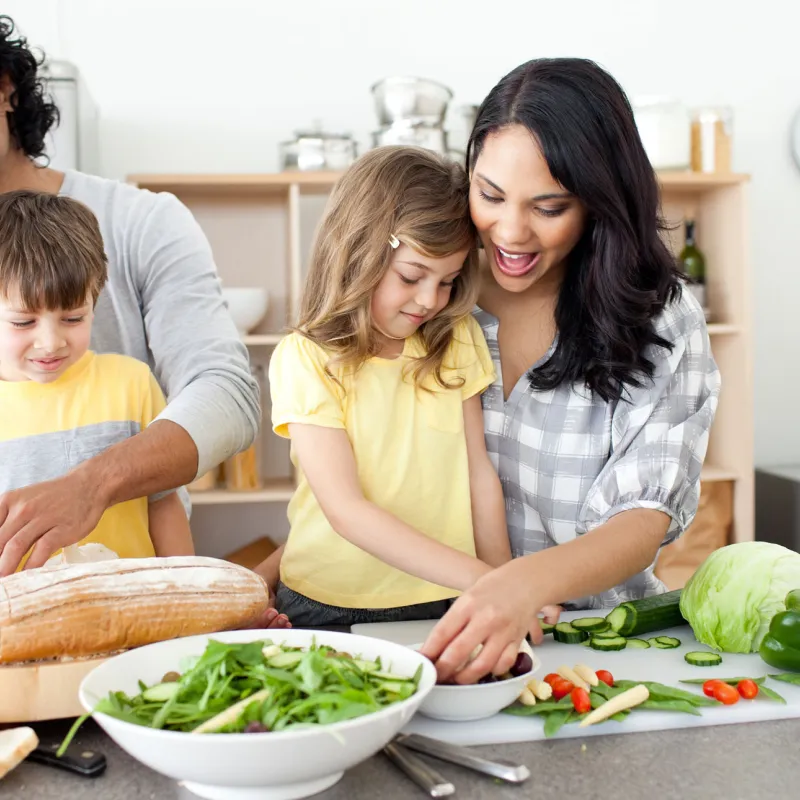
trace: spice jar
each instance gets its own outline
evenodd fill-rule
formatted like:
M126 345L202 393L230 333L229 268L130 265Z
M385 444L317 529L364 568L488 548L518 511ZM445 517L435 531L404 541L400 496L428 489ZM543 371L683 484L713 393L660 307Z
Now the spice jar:
M261 440L259 432L254 442L249 448L233 456L224 462L223 467L225 485L228 490L244 492L249 491L256 491L264 487L261 475ZM251 369L253 376L258 384L262 401L266 390L266 372L263 366L259 364L251 363Z
M204 475L200 476L194 481L187 486L188 491L193 492L200 492L212 490L216 488L218 479L219 467L207 471Z
M691 134L691 166L693 171L707 173L730 173L732 164L732 132L733 114L731 109L726 107L697 109L692 113Z

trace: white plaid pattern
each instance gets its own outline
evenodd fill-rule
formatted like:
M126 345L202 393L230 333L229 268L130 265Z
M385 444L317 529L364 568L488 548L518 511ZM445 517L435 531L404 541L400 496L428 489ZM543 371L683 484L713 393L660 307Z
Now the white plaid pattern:
M569 540L604 523L615 514L633 508L653 508L667 513L672 520L664 545L678 537L692 521L697 510L700 473L720 392L720 375L712 354L703 312L691 293L686 291L654 321L659 335L674 343L672 353L653 347L648 357L655 365L654 375L644 388L629 389L628 400L610 404L590 394L584 386L563 386L548 392L534 391L524 375L505 402L497 338L498 319L481 310L476 310L495 364L498 379L482 396L487 447L503 485L511 548L516 558ZM653 566L601 595L580 598L568 605L573 608L601 608L664 591L665 587L653 574ZM544 357L536 367L552 355L555 343Z

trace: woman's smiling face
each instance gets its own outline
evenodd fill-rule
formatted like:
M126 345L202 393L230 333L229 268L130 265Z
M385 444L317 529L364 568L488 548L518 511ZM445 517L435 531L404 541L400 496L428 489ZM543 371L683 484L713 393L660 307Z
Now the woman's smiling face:
M519 293L546 279L560 284L563 277L566 258L578 242L585 228L587 213L581 202L555 181L536 141L529 131L521 125L512 125L500 129L486 137L471 175L470 204L472 218L480 235L494 279L500 287L511 292Z

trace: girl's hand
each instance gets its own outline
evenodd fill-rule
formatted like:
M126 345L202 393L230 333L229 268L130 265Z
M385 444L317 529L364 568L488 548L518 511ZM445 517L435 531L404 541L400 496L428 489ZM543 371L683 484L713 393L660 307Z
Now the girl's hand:
M274 607L270 606L263 611L255 620L244 627L246 629L268 629L272 628L285 629L291 628L292 626L287 616L278 612Z
M517 559L482 577L458 599L431 632L420 652L435 662L440 681L453 679L460 684L473 683L487 673L502 674L509 669L516 658L520 642L529 632L535 644L541 643L543 636L538 620L539 609L543 612L545 621L554 625L562 609L558 606L540 606L529 573L526 577L523 559ZM484 645L480 654L466 666L469 657L478 644Z

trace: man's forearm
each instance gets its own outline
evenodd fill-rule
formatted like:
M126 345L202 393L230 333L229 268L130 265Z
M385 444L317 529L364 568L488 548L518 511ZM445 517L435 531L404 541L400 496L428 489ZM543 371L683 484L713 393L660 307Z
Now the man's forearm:
M89 486L97 487L107 507L133 499L152 495L188 484L196 477L198 459L198 451L190 435L180 426L170 421L160 420L148 426L144 431L109 448L97 456L82 463L73 471L85 477Z
M648 567L653 561L670 524L670 518L662 512L648 509L633 509L618 514L599 527L567 543L532 554L514 562L527 578L537 581L537 597L542 605L563 603L576 598L600 593L622 583Z

